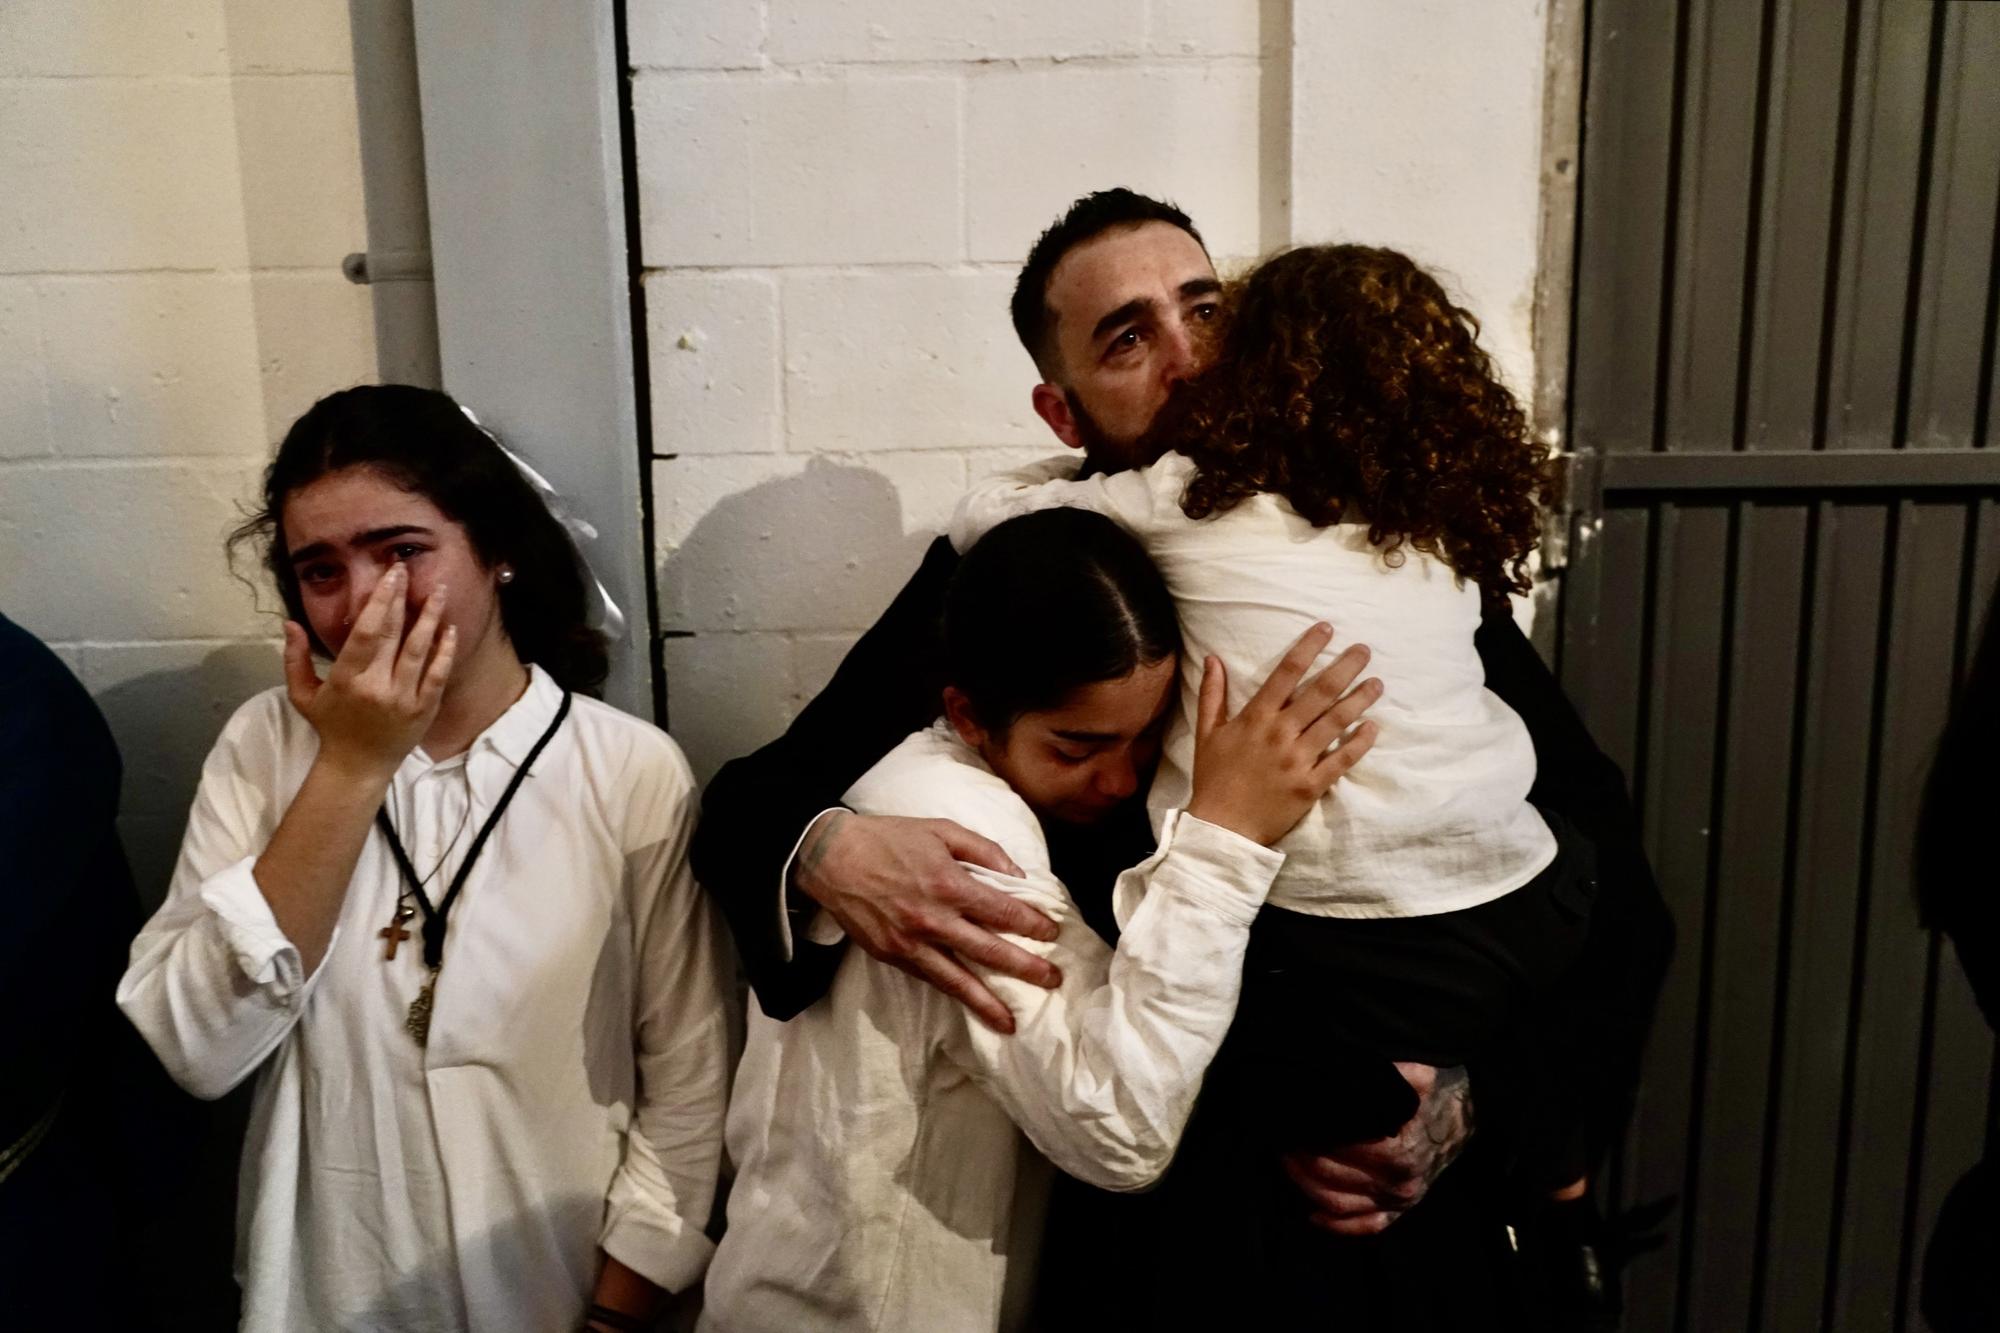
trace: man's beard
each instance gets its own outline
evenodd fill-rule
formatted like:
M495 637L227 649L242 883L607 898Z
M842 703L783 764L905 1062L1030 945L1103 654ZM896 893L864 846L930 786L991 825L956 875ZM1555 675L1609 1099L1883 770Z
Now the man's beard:
M1063 393L1086 458L1081 476L1116 472L1150 463L1171 447L1171 423L1184 412L1191 392L1191 380L1172 384L1166 397L1143 432L1136 438L1123 441L1114 440L1089 413L1074 390L1066 387Z
M1134 466L1138 461L1135 441L1120 442L1112 439L1089 413L1074 390L1065 387L1064 396L1072 417L1072 422L1085 456L1082 476L1121 471Z

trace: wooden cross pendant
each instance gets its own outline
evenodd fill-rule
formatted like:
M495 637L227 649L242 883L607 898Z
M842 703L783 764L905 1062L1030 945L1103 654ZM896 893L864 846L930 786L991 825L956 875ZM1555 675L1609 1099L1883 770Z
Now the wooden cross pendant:
M415 910L406 904L401 904L398 908L391 923L378 932L378 937L387 941L384 958L389 961L395 959L400 942L410 938L410 932L403 928L404 923L413 918Z

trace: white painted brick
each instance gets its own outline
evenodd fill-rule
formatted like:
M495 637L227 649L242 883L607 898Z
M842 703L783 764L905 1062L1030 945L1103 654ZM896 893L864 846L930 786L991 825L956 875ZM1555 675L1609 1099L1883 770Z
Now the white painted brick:
M990 71L971 78L967 94L966 189L970 258L1020 263L1037 236L1080 194L1119 185L1173 201L1190 214L1215 255L1255 254L1259 248L1260 153L1259 74L1253 67L1061 69L1050 71Z
M197 784L202 761L230 715L250 696L282 681L282 658L275 642L84 644L77 648L81 678L103 711L117 741L124 763L122 814L184 819Z
M199 75L225 72L228 66L224 9L221 0L150 0L136 5L129 0L11 0L0 7L0 77L47 75Z
M261 637L276 631L275 615L259 613L251 591L230 576L223 555L222 542L256 492L258 465L245 463L77 466L9 465L0 474L0 607L45 640ZM277 611L276 592L260 586L257 596L268 614Z
M1482 321L1482 343L1496 358L1509 384L1524 397L1533 381L1532 308L1539 262L1541 110L1546 24L1543 0L1492 0L1472 7L1449 0L1412 0L1390 7L1355 0L1330 0L1296 10L1292 205L1295 234L1303 241L1348 240L1393 246L1432 268ZM1425 58L1413 63L1407 53L1420 48Z
M229 81L219 79L188 83L60 80L0 85L0 244L0 272L241 267L247 255Z
M757 0L627 0L626 9L630 56L634 68L751 68L761 65L764 40L764 5Z
M266 443L257 372L257 344L249 278L238 275L98 275L43 280L39 303L49 370L49 414L56 453L74 458L138 455L216 454L255 457Z
M724 762L752 751L781 734L794 714L790 703L794 692L790 644L783 635L772 633L714 633L666 640L663 649L670 731L686 753L698 781L705 783Z
M1289 17L1289 2L1281 6L1269 0L1151 0L1148 47L1155 53L1177 55L1258 55L1266 47L1281 51L1290 39L1289 29L1277 20Z
M764 79L656 74L637 78L635 93L644 261L656 267L956 260L961 250L957 84L946 77L870 76L804 79Z
M660 453L768 453L781 449L781 418L778 291L769 276L692 274L655 271L644 278L650 361L654 450Z
M981 60L1134 54L1143 49L1146 0L1011 0L871 0L867 3L835 3L828 0L769 0L769 55L781 63L901 60Z
M1045 429L1032 412L1030 392L1038 377L1013 332L1007 311L1013 279L1009 274L879 273L787 276L784 281L786 398L789 447L795 450L923 449L1028 441Z
M246 76L235 80L235 116L250 264L255 267L316 267L336 273L345 253L367 249L356 107L351 75Z
M377 380L373 313L368 288L352 284L337 273L266 273L254 274L250 280L255 317L257 366L262 388L262 432L246 453L272 451L292 422L321 397L338 389Z
M41 346L40 319L33 281L24 279L0 279L0 459L45 456L51 452L44 353Z
M793 685L792 712L794 716L823 690L859 637L858 631L832 634L801 634L792 643L794 680Z
M855 630L868 626L915 569L927 544L941 531L964 488L964 460L952 454L873 454L864 459L790 456L697 456L656 462L654 477L660 625L663 629L696 631Z
M268 0L223 0L228 20L228 54L231 69L239 73L350 72L352 68L352 34L347 0L289 0L277 5Z

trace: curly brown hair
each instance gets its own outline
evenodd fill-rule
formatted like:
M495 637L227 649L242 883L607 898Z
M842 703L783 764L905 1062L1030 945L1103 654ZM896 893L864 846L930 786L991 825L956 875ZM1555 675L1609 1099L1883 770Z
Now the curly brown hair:
M1213 364L1177 391L1146 440L1146 457L1176 449L1197 465L1181 504L1191 519L1221 513L1256 492L1280 494L1307 520L1321 527L1349 518L1369 523L1369 539L1396 565L1405 545L1443 560L1495 600L1531 587L1524 561L1540 536L1540 506L1555 501L1559 483L1546 446L1531 438L1523 411L1477 343L1478 321L1451 301L1435 278L1398 251L1355 245L1303 247L1278 254L1229 286Z

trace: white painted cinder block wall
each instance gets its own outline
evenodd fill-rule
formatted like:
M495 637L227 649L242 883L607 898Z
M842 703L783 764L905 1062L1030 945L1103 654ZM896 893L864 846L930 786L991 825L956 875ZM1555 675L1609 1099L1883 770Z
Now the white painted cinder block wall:
M1037 234L1078 194L1118 183L1175 200L1192 214L1225 270L1285 242L1350 239L1401 245L1453 276L1518 390L1532 385L1532 305L1537 247L1545 0L629 0L653 413L655 534L671 725L702 775L778 734L904 582L971 477L1057 447L1028 407L1034 374L1006 319L1013 274Z
M271 594L257 601L224 567L221 541L255 493L257 473L287 424L323 391L374 377L374 345L367 294L339 276L341 256L365 246L347 8L343 0L10 0L0 8L0 610L57 647L106 711L126 761L124 837L148 902L163 892L203 754L236 704L279 678Z

